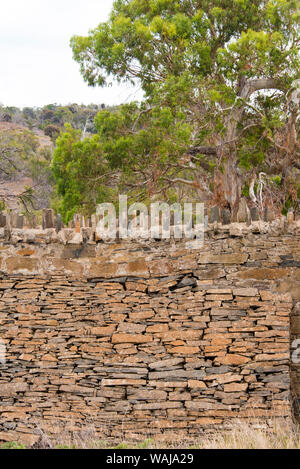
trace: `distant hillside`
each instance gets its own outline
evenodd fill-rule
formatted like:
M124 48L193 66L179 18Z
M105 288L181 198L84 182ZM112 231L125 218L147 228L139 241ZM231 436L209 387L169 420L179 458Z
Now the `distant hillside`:
M38 138L40 147L44 148L46 147L53 148L53 143L50 137L45 134L42 130L37 128L33 128L32 131L37 138ZM8 132L14 130L29 130L28 126L26 124L24 125L18 124L11 122L6 122L0 121L0 133L4 132Z
M83 135L88 135L96 133L94 119L99 110L104 109L106 105L79 105L74 103L66 106L62 106L55 104L50 104L41 108L27 107L20 109L16 107L0 105L0 199L6 208L15 209L20 207L20 195L29 193L27 188L32 188L34 208L39 210L50 206L55 184L50 168L56 139L66 123L70 123L72 127L82 131Z
M50 167L54 145L50 137L46 135L42 130L35 128L31 130L25 125L21 123L7 122L0 121L0 197L2 207L7 208L12 210L20 208L20 200L24 197L29 200L29 195L33 195L31 207L36 209L47 208L50 204L50 198L53 188L53 182L51 175Z
M79 105L74 103L64 106L52 103L41 108L32 107L27 107L20 109L16 107L4 106L0 106L0 123L7 123L19 125L33 131L36 134L42 135L40 131L51 138L55 138L59 132L64 126L65 123L70 123L73 128L80 129L86 132L93 133L97 133L94 124L94 119L99 110L106 108L104 104L99 105L95 104L85 105Z

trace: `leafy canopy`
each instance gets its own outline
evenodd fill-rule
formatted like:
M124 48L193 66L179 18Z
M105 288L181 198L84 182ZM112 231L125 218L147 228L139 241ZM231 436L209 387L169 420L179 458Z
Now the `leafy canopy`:
M288 174L288 169L299 166L299 130L298 109L291 97L295 91L294 84L299 75L299 3L293 0L146 0L116 0L108 21L99 25L85 37L73 36L71 43L75 60L79 62L84 79L91 85L108 85L114 80L140 83L145 93L144 101L140 106L132 105L108 112L101 112L95 120L104 158L111 169L121 172L120 180L150 197L155 193L167 195L170 185L184 184L197 189L198 193L211 192L215 201L236 210L241 194L243 184L253 185L259 171L273 176L280 175L281 186L286 190L294 183L293 174ZM282 201L278 195L269 192L269 196Z
M297 1L289 0L252 1L246 0L116 0L108 22L102 23L85 37L74 36L71 41L74 57L80 64L84 79L91 85L103 85L108 83L112 77L122 80L139 79L145 91L151 93L155 83L165 81L168 76L179 76L187 72L192 76L210 77L218 74L220 82L226 79L234 81L239 78L240 73L246 77L261 76L285 77L289 81L293 79L299 64L297 49L299 42L297 23L300 15L297 9Z
M82 141L81 138L81 132L72 128L70 124L66 124L65 131L57 140L57 145L54 154L52 169L57 185L57 192L62 197L57 209L63 216L65 221L70 220L77 211L92 212L97 203L101 203L109 193L109 189L105 187L101 184L102 176L107 172L107 163L104 158L99 136L95 135Z

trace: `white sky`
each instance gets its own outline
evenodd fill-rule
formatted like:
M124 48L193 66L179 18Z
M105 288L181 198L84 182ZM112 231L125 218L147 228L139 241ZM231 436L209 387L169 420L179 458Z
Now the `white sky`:
M128 85L116 85L110 88L92 88L87 86L79 72L79 64L72 59L72 51L69 45L70 39L73 35L87 35L88 31L95 28L99 23L107 20L114 0L0 0L0 103L9 106L26 107L40 107L49 103L66 104L70 103L87 104L119 104L141 98L141 92Z

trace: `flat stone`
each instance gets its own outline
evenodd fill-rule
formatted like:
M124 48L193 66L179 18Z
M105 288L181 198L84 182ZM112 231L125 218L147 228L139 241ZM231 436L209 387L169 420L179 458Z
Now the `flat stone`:
M15 383L2 384L2 382L0 388L0 396L3 397L11 397L15 396L19 393L22 393L27 391L29 386L25 383Z
M116 326L112 325L113 326L95 327L94 327L90 329L90 333L93 335L100 336L110 336L115 332L116 328Z
M8 273L19 273L23 272L24 274L29 273L37 273L39 268L39 263L38 259L34 258L29 258L21 256L22 257L10 257L6 259L6 268Z
M83 273L83 265L77 262L72 260L62 259L53 259L50 265L50 269L67 273L78 275L82 275Z
M249 362L250 360L250 358L236 354L227 354L226 356L222 357L217 357L216 360L219 363L223 365L241 365Z
M137 343L137 344L153 342L151 341L153 340L151 335L135 334L117 333L112 336L112 342L113 344L124 343Z
M196 354L199 353L199 347L183 346L178 346L169 349L169 353L173 354L190 355Z
M224 391L229 393L242 392L246 391L248 387L248 384L246 383L232 383L228 384L225 384L224 387Z
M203 264L243 264L247 262L248 258L248 254L232 253L234 254L220 254L204 253L199 256L199 258L198 263Z
M254 288L236 288L232 290L234 291L233 292L234 296L238 296L253 297L258 295L258 289Z
M101 383L101 384L103 387L108 386L141 386L146 384L146 381L142 379L103 379Z
M231 278L247 279L264 280L271 280L280 279L286 277L290 274L290 269L286 268L277 268L250 268L236 273L229 276Z
M184 359L182 358L174 358L176 359L171 359L159 361L157 362L149 363L149 368L154 369L161 369L171 367L184 363Z
M195 277L201 280L205 280L218 279L224 277L225 277L226 274L224 269L213 267L215 268L211 268L203 270L199 270L193 271L193 273Z
M188 383L188 388L193 389L205 389L207 388L206 384L202 381L198 380L189 380Z
M150 372L149 375L149 379L152 380L165 379L170 380L171 378L192 379L196 379L200 380L205 376L205 372L200 370L184 370L180 369L178 370L162 371L154 372Z

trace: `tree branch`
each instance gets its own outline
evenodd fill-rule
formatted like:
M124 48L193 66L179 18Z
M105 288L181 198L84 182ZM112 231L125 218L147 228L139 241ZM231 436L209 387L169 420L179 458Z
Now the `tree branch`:
M276 79L270 78L263 78L259 79L256 79L248 81L246 81L242 89L241 88L240 97L243 99L247 99L252 94L257 91L264 89L276 89L281 91L285 91L285 89Z
M152 111L153 109L152 107L148 108L150 109L142 110L140 113L134 123L132 128L132 132L134 132L140 119L142 115L148 113Z
M170 178L164 178L167 182L175 184L177 183L181 183L183 184L192 186L197 187L198 185L195 181L191 180L187 180L182 178L168 179Z
M198 154L215 155L217 154L217 147L199 146L196 146L189 148L186 153L189 155L194 156Z

